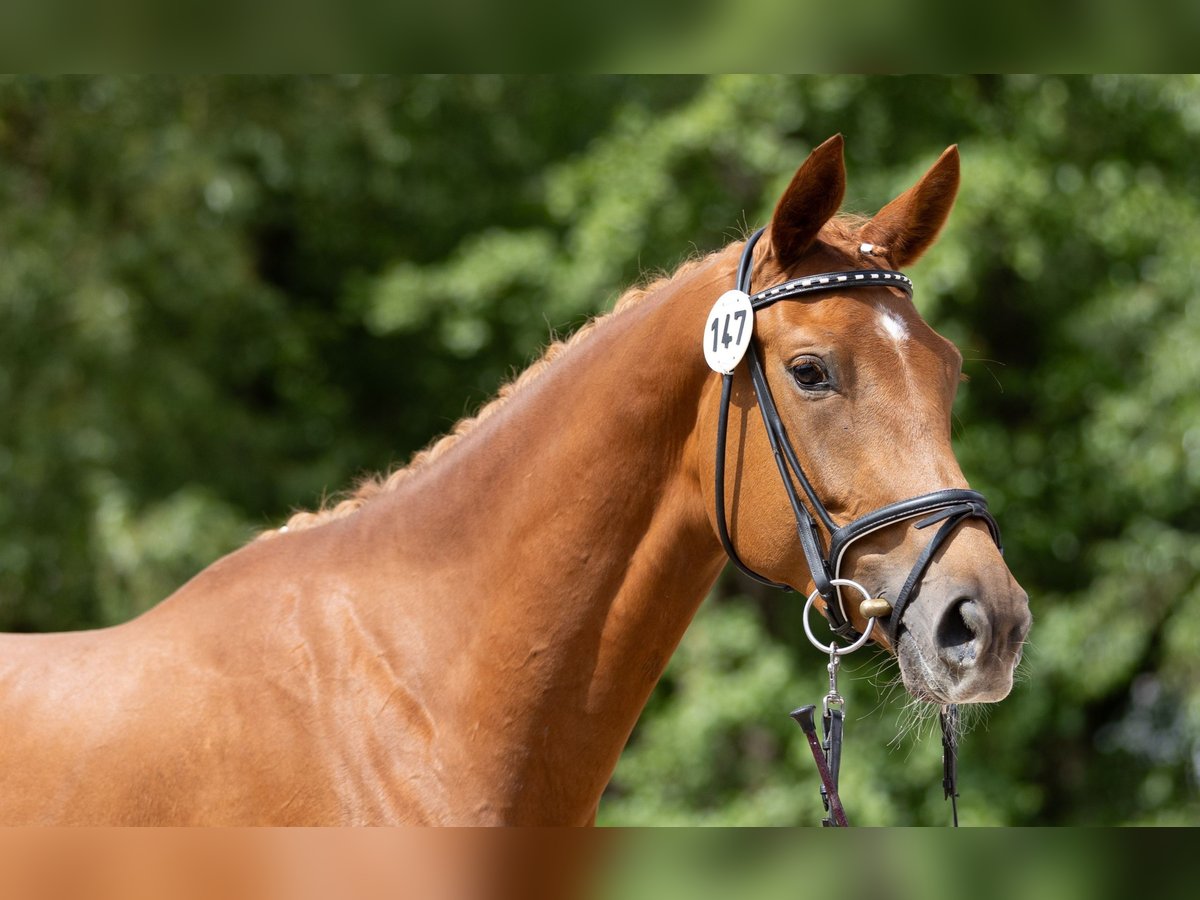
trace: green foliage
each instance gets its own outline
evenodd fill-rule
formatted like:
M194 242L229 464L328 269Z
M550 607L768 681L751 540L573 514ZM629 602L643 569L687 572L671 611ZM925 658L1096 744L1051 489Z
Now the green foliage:
M922 313L965 352L967 375L956 409L955 446L971 483L988 494L1004 530L1009 563L1031 595L1036 620L1022 681L1011 698L982 716L963 744L963 818L972 823L1195 823L1200 820L1200 361L1200 160L1200 81L1187 77L770 78L8 79L0 82L0 626L40 630L109 624L137 613L258 528L405 457L486 398L550 338L606 308L628 283L725 243L765 217L806 151L835 131L846 134L851 210L871 212L913 181L947 144L959 142L964 166L961 197L940 244L913 269ZM698 616L631 741L600 814L609 823L806 823L819 819L812 760L787 711L824 693L824 667L800 634L797 597L766 595L728 575ZM851 665L844 793L853 819L872 824L944 823L937 735L890 685L895 671L881 656Z
M1022 897L1031 900L1109 900L1136 892L1148 865L1168 872L1155 887L1167 898L1182 898L1194 892L1194 881L1165 863L1175 853L1157 847L1131 861L1127 835L1111 830L1009 831L1005 833L970 831L953 833L914 829L861 832L851 841L835 830L813 831L799 838L789 829L607 831L606 850L597 866L597 897L625 900L716 900L732 896L754 900L794 895L799 891L859 899L885 897L900 900L951 900L967 891L982 900Z

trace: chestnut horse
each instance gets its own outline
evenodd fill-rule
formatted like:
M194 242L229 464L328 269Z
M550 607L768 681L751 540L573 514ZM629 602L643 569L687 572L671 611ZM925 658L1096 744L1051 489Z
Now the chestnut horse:
M0 636L0 823L128 824L590 823L625 742L675 647L726 561L714 522L714 455L721 379L705 365L701 343L712 302L732 286L743 242L737 242L621 299L616 310L551 349L482 412L392 476L374 482L334 509L307 515L213 563L156 608L119 627L76 633ZM950 418L962 357L920 318L907 294L889 287L849 288L810 299L776 304L758 313L754 341L775 401L815 492L839 523L907 497L967 485L951 449ZM935 556L894 640L877 628L872 638L896 652L905 685L915 696L941 703L995 701L1007 695L1030 619L1027 604L982 520L964 522ZM814 150L789 185L753 255L754 284L766 287L809 273L911 263L934 243L958 188L958 151L951 147L916 184L867 221L838 215L845 175L840 135ZM745 368L733 382L724 483L729 534L743 563L803 591L812 582ZM878 595L895 596L927 541L904 521L870 534L848 554L843 571ZM828 381L828 391L808 391L814 364Z

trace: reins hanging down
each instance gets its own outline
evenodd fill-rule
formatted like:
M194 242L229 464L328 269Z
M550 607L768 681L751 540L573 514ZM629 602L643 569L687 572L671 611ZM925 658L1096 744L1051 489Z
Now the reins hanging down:
M850 289L875 287L899 289L911 297L914 285L905 274L885 269L852 270L804 276L752 294L753 249L765 229L759 229L747 240L737 269L736 289L720 297L706 323L705 354L710 366L723 377L717 426L714 494L717 532L726 554L741 572L764 585L788 591L794 588L761 575L740 559L728 529L725 496L725 468L728 421L734 373L744 358L772 453L796 521L797 533L815 589L809 597L804 616L805 629L812 644L830 654L831 692L825 699L826 738L824 746L817 740L812 706L791 713L805 732L822 778L822 795L829 815L825 824L846 825L846 818L837 791L843 722L840 696L836 690L836 669L839 658L865 644L879 618L894 647L906 608L915 596L936 553L967 519L982 519L1002 554L1001 534L982 494L970 489L949 488L892 503L841 526L836 524L805 474L775 404L753 336L753 314L779 301ZM941 523L917 559L894 601L873 597L862 586L840 575L841 564L850 544L874 532L913 518L917 530ZM957 708L951 704L942 713L946 797L952 800L957 826L956 737ZM825 600L823 611L835 635L852 642L846 649L819 643L809 629L807 614L817 595ZM841 588L853 587L864 595L858 610L868 622L864 634L854 628ZM829 706L835 697L836 721ZM827 549L823 548L822 528L827 536ZM798 482L807 506L795 487Z

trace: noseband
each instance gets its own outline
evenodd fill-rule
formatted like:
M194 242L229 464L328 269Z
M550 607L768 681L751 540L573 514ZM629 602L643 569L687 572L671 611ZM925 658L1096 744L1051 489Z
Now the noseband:
M919 518L914 527L920 530L942 523L916 561L889 611L880 617L894 646L907 605L916 594L932 559L961 523L969 519L981 519L1002 552L999 528L980 493L966 489L945 489L889 504L844 525L837 526L803 471L772 397L756 347L751 340L745 359L773 455L796 520L797 532L816 591L825 599L825 614L835 634L853 641L864 637L852 626L839 585L840 568L847 550L857 540L899 522ZM750 308L755 312L780 301L859 287L892 287L912 296L912 281L901 273L882 269L851 270L807 276L752 294L751 285L753 248L765 229L760 229L746 243L737 272L737 289L749 297ZM723 373L716 446L715 504L718 535L725 551L737 568L754 580L774 588L792 590L791 586L774 581L752 570L739 558L728 532L725 509L725 465L728 416L734 369ZM829 536L827 553L823 548L818 520ZM793 475L809 503L806 508L796 489Z

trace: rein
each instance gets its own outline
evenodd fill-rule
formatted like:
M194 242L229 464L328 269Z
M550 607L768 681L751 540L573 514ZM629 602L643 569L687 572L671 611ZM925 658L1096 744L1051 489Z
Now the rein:
M829 814L826 825L847 825L837 790L844 704L836 688L836 673L840 657L865 645L878 619L895 647L905 612L938 550L948 541L960 524L970 519L982 519L999 549L1003 552L999 528L982 493L967 489L944 489L889 504L841 526L836 524L803 471L770 391L751 331L727 368L709 362L723 377L716 438L715 499L717 532L723 548L736 567L754 581L782 590L795 590L792 586L774 581L754 571L739 557L729 533L725 508L725 464L729 407L735 369L744 358L771 449L796 521L797 533L815 590L809 595L803 618L806 634L815 647L829 654L830 691L824 702L825 744L817 741L812 706L800 708L791 714L805 731L822 779L822 796ZM920 519L913 526L920 530L942 523L918 557L893 603L882 597L874 598L860 584L840 576L841 563L851 544L881 529L912 519ZM712 329L716 348L718 310L725 302L749 308L749 316L779 301L807 297L851 288L878 287L899 289L911 297L914 283L902 273L884 269L853 270L804 276L752 294L753 249L765 229L759 229L747 241L737 269L736 289L718 300L705 331ZM956 705L943 708L944 788L952 804L956 796ZM808 613L818 595L825 600L823 611L835 635L851 642L846 648L818 643L808 625ZM852 587L864 596L858 608L868 622L862 634L853 626L841 588ZM827 545L823 545L821 529L828 535ZM796 482L808 503L802 502Z

